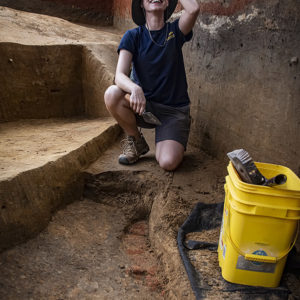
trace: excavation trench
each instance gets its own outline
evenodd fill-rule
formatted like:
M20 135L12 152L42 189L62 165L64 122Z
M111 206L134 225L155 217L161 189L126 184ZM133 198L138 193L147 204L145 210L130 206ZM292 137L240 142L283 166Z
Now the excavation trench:
M155 226L160 225L152 214L155 201L162 202L167 188L158 177L144 171L110 171L94 175L84 176L83 170L100 157L118 138L120 128L109 118L102 99L105 89L112 81L110 70L115 68L112 62L111 45L26 45L11 43L2 43L0 47L1 66L0 75L4 79L1 91L0 118L2 124L0 161L1 165L0 188L1 207L0 218L1 255L0 298L5 299L144 299L162 299L167 281L153 244Z
M1 254L1 268L0 299L64 299L68 298L85 299L145 299L162 299L166 279L150 242L154 230L148 222L152 212L153 202L163 200L164 188L158 179L146 172L123 172L108 172L90 177L86 182L83 196L80 201L74 202L56 213L46 229L35 238Z
M177 247L176 237L179 229L197 202L218 203L224 201L224 179L227 171L223 163L190 146L179 169L174 173L161 170L155 160L154 141L144 134L151 147L151 151L136 164L127 168L118 164L119 146L115 144L120 134L120 128L108 114L103 101L104 90L112 84L117 60L116 50L119 43L120 35L67 23L41 15L28 17L20 12L8 11L8 24L15 26L0 45L0 76L2 80L0 92L0 252L0 299L195 299ZM242 295L240 287L228 287L222 279L216 251L205 250L189 253L191 260L197 268L204 297L212 299L248 299L253 297L253 291ZM299 278L288 272L283 278L283 282L295 296L299 295ZM218 243L219 226L195 236L203 241ZM191 98L199 94L198 84L193 81L199 70L190 68ZM197 135L193 140L199 140L202 124L195 123L191 134ZM265 290L256 294L261 299L278 299ZM209 134L203 140L203 148L211 148ZM223 138L221 148L225 148Z

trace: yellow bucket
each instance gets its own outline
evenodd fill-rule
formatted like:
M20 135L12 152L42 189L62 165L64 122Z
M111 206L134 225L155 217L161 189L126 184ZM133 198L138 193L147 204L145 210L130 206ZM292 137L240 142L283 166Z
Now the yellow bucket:
M248 184L242 181L231 162L228 164L228 176L226 176L224 209L218 249L218 256L223 278L229 282L254 286L275 287L279 285L288 254L294 245L296 241L299 229L300 209L300 179L289 169L285 167L277 165L262 163L255 163L260 172L267 178L271 178L279 174L284 174L288 177L285 184L272 187Z

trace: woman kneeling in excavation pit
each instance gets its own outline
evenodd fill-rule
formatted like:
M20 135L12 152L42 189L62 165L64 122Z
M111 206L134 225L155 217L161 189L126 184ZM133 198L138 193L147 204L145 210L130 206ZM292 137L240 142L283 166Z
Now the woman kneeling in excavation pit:
M190 101L187 90L187 84L182 51L183 44L191 40L193 34L192 30L199 13L199 6L196 0L180 0L183 10L181 16L173 22L167 22L177 5L177 0L132 0L132 19L139 27L127 31L124 35L118 48L119 57L116 72L115 83L106 90L104 97L107 108L128 136L123 142L123 152L119 157L119 163L128 165L136 162L140 156L146 154L149 150L149 146L138 128L155 128L156 159L162 168L169 171L175 170L182 161L188 139L190 127ZM150 112L159 119L161 125L152 125L144 121L143 115L145 111Z

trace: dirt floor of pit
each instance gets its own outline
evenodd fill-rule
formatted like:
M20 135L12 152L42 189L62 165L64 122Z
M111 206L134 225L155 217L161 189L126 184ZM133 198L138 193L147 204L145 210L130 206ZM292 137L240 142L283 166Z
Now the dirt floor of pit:
M192 195L186 188L193 189L193 198L187 209L191 208L198 195L208 196L218 184L215 179L213 184L209 178L213 175L213 170L208 171L211 175L206 177L206 181L196 185L190 180L185 183L185 173L191 167L196 167L198 158L191 153L185 163L181 171L183 178L176 179L173 173L165 172L158 167L154 157L153 146L151 152L143 158L136 165L128 167L119 165L116 159L119 153L119 142L103 154L103 156L86 171L90 174L104 174L100 193L96 199L88 199L89 194L79 202L71 204L54 215L48 227L40 235L24 244L18 246L1 254L0 298L13 299L163 299L168 280L165 276L150 244L148 237L148 220L153 198L163 192L166 194L170 186L174 184L176 190ZM131 179L129 186L137 181L142 182L134 193L128 186L118 183L123 171L127 180ZM139 206L139 202L148 193L148 204ZM149 134L148 140L153 145L153 135ZM182 222L184 217L183 211L178 215ZM160 189L161 182L164 182L164 187ZM140 171L146 175L135 173ZM109 184L105 190L105 182ZM92 189L87 185L86 190ZM153 171L153 175L147 175Z
M73 204L56 214L47 229L36 238L24 244L6 252L1 257L1 270L0 299L145 299L160 299L161 284L157 274L158 267L154 255L150 251L147 236L147 224L142 221L130 225L122 212L117 207L101 204L88 200L84 200ZM125 233L124 228L129 228Z
M184 221L197 202L214 203L223 201L224 194L223 187L226 171L221 163L194 149L189 148L182 164L176 172L165 172L158 167L154 157L153 132L147 131L146 136L151 146L151 151L134 166L122 166L117 163L119 148L118 143L104 153L102 157L87 170L85 191L81 201L73 203L56 213L47 228L35 238L23 244L0 254L1 273L0 278L0 299L195 299L177 250L176 237L178 228ZM217 260L217 253L204 251L192 254L191 259L196 261L203 275L205 283L211 290L207 295L207 299L242 299L239 292L222 292L223 282ZM299 287L299 279L294 276L288 279L292 293L290 299L298 299ZM202 233L203 240L218 242L219 228Z

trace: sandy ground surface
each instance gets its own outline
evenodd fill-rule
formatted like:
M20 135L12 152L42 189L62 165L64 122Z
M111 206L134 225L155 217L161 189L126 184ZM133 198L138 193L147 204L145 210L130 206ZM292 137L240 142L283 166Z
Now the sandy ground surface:
M19 43L27 45L74 44L111 44L117 46L120 39L120 31L117 30L111 27L104 27L98 28L94 26L78 25L62 19L45 15L24 12L0 6L0 42L4 42Z
M108 128L116 123L112 118L108 118L94 119L90 120L81 118L73 119L56 119L34 120L24 120L13 122L8 122L0 124L0 180L2 180L13 177L21 173L41 166L49 162L56 160L65 155L78 148L99 135Z

